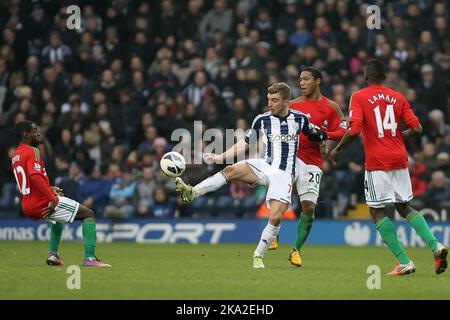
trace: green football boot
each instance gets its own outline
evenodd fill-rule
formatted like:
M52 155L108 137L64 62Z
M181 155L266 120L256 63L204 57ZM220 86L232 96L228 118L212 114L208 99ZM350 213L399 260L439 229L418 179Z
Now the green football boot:
M198 191L194 189L191 185L187 185L180 177L176 177L175 179L176 191L180 193L183 203L187 204L192 203L195 199L199 197L199 195Z

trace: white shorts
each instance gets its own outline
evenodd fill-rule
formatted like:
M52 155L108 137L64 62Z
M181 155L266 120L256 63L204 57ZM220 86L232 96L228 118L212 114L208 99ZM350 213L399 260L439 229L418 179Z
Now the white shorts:
M383 208L386 204L393 203L405 203L410 201L413 197L413 196L409 172L407 168L403 169L387 171L365 171L365 179L364 183L366 203L371 207L376 208Z
M295 175L296 186L300 201L310 201L316 203L319 196L320 185L321 179L323 172L318 166L305 164L301 159L297 157L296 160L296 177Z
M46 220L52 222L56 222L71 223L73 222L80 205L78 202L69 198L65 197L58 196L59 202L54 211Z
M250 167L253 171L258 177L260 179L258 183L269 188L266 195L266 205L270 210L270 200L276 200L287 203L290 205L291 201L292 185L293 183L291 174L287 172L274 167L269 164L262 159L249 159L245 161Z

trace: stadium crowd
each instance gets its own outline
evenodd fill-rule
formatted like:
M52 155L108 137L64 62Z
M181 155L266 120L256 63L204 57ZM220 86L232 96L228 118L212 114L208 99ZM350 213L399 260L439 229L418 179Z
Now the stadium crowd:
M45 139L41 149L49 176L54 183L63 188L66 195L94 209L99 216L117 219L136 217L156 218L221 216L254 217L264 199L265 190L238 183L229 184L213 195L201 198L189 206L183 206L175 196L173 180L160 173L158 160L179 141L171 141L171 132L178 127L194 132L194 121L202 121L202 128L248 128L253 117L265 109L265 91L269 84L285 80L291 87L295 98L300 95L297 79L302 66L313 66L323 70L322 94L338 102L346 115L350 94L365 85L362 70L366 61L374 57L382 59L388 68L386 84L405 95L424 126L424 136L407 142L414 195L423 206L447 205L450 200L450 96L450 1L375 1L381 8L381 29L367 29L367 5L362 1L330 0L194 0L182 1L166 0L38 1L10 0L0 3L0 163L0 210L2 215L15 216L20 212L16 183L10 167L9 154L18 143L13 130L15 122L26 119L35 121ZM317 217L339 217L363 198L364 154L360 140L349 146L334 169L325 162ZM184 176L187 182L196 183L221 168L214 165L189 165ZM75 3L81 7L81 30L68 30L66 7Z

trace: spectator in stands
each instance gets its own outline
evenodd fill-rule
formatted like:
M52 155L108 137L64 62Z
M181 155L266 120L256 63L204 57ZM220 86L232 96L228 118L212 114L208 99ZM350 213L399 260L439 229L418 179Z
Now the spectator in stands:
M441 110L435 109L430 112L429 112L428 116L429 124L428 137L432 143L436 144L440 143L440 142L445 134L445 132L449 130L450 126L446 124L445 120L445 116L443 112Z
M130 171L126 171L120 179L116 179L116 183L112 185L109 195L110 200L109 205L106 206L104 210L104 215L106 218L117 219L129 219L134 215L135 209L133 204L137 183L135 180L135 174Z
M94 209L97 214L101 216L105 207L106 207L109 201L109 196L112 185L112 180L103 178L102 173L99 166L95 166L89 176L85 181L81 183L76 198L84 205Z
M78 197L78 191L83 180L83 175L78 164L76 162L72 162L69 166L68 175L59 177L55 179L55 185L62 189L66 197L69 197L74 200L79 201Z
M449 127L446 131L445 135L441 142L438 146L438 152L445 152L449 154L450 154L450 129Z
M72 61L72 49L68 46L62 42L59 32L54 31L49 34L49 45L45 47L42 51L43 64L46 66L52 65L58 61L63 61L65 65L69 65Z
M165 103L159 103L156 105L155 112L155 116L154 118L155 122L155 126L158 132L158 135L168 140L170 140L171 135L174 128L170 125L174 122L172 118L169 114L168 107Z
M213 83L209 83L205 72L201 71L197 71L195 75L193 83L191 83L185 88L184 92L189 102L193 103L198 109L202 106L203 100L208 91L212 91L215 95L219 92L217 87ZM201 109L199 111L203 113L204 109Z
M146 166L142 168L142 174L138 181L136 189L136 198L135 207L137 208L137 212L138 216L142 216L143 217L149 215L150 208L153 203L153 194L156 187L156 183L154 177L154 169L150 166Z
M420 34L420 36L418 45L417 49L420 56L421 56L422 60L427 62L431 61L433 55L437 48L437 44L434 42L432 34L429 30L423 30Z
M450 158L448 153L446 152L441 152L437 154L436 159L436 169L440 171L444 172L444 173L446 177L450 177Z
M40 53L46 41L46 37L51 28L51 24L45 14L44 9L40 6L34 6L29 20L27 25L29 44L30 48L30 53L35 54Z
M289 41L288 35L286 30L282 29L277 29L275 33L276 38L275 39L275 49L273 53L273 57L276 59L279 64L283 64L287 61L288 61L291 54L293 53L294 49L290 42Z
M167 152L168 143L166 139L162 137L157 137L154 141L154 151L156 160L159 164L159 162L164 154Z
M284 11L278 15L276 22L276 27L282 29L286 30L288 34L292 34L295 31L296 27L296 23L297 19L300 15L298 6L296 0L287 0L285 4ZM304 17L308 17L308 13L307 15L305 11Z
M193 0L188 0L188 6L187 11L181 13L181 22L180 26L177 31L177 35L183 40L189 37L193 37L197 38L198 31L198 27L201 21L201 11L202 5L201 1Z
M146 128L145 133L145 140L141 142L137 148L138 153L139 152L150 151L154 150L154 142L157 137L158 137L158 133L157 129L153 126L150 126Z
M259 32L261 36L261 40L268 42L272 41L274 36L274 27L272 19L269 11L265 8L262 8L258 11L258 15L256 20L254 23L254 28L259 31Z
M135 71L132 75L131 80L130 95L132 100L134 101L142 107L146 106L148 99L150 95L150 90L146 84L145 85L145 80L143 72L139 71Z
M128 145L132 144L133 140L136 136L137 130L138 125L141 118L141 109L139 105L135 102L131 100L129 92L127 88L121 88L119 91L119 103L112 106L112 114L117 124L117 130L115 135L118 139L118 142L123 142Z
M436 168L436 148L434 144L432 143L428 143L424 144L423 149L421 156L421 161L425 166L427 168L428 172L433 172Z
M231 10L226 7L227 4L225 0L215 0L213 9L207 12L205 16L202 19L199 26L199 33L202 40L206 42L212 38L213 31L218 30L227 35L230 30L231 30L233 17Z
M175 205L174 201L169 198L166 189L162 186L157 186L153 192L153 202L150 206L150 210L153 218L174 218L175 214Z
M418 89L419 91L419 96L429 111L436 109L442 111L444 115L444 119L447 119L447 93L442 83L436 79L435 68L430 64L425 64L420 68L421 74L421 78L422 80Z
M295 21L295 32L290 35L289 39L289 43L294 47L298 49L299 48L303 49L307 47L308 45L312 44L314 39L312 33L307 30L306 25L306 21L304 18L300 18Z
M449 201L450 197L450 185L448 177L445 176L444 172L440 171L434 171L431 176L431 181L425 193L423 194L422 199L427 205L433 207L440 206L443 201Z
M169 94L170 96L174 97L177 92L179 92L180 88L179 82L177 77L173 73L171 69L172 67L170 60L167 58L165 58L160 60L159 71L155 74L154 74L150 80L150 87L153 92L155 92L159 90L163 90Z

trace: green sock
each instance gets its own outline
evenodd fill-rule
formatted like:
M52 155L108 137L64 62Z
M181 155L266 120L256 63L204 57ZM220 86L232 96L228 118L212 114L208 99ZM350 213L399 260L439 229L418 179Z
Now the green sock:
M85 253L85 258L94 258L96 257L95 253L96 239L96 225L95 221L89 220L87 221L83 221L82 226L82 232L84 241Z
M297 237L294 246L299 251L306 240L310 232L314 219L314 214L310 216L303 213L301 213L301 216L298 223L297 230Z
M435 251L438 243L438 241L431 231L426 221L422 215L417 212L418 211L413 210L408 214L406 218L415 230L416 232L433 251Z
M61 240L63 231L64 229L64 223L60 222L56 222L56 224L52 224L51 228L50 243L50 252L55 254L58 253L59 244Z
M405 250L399 240L396 233L394 226L388 217L384 217L384 218L376 223L376 227L382 238L387 245L391 251L401 264L407 264L410 260Z

